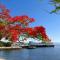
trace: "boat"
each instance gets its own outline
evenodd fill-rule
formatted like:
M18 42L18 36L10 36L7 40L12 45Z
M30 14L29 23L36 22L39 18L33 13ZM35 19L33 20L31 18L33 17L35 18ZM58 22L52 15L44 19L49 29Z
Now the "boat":
M38 44L35 44L36 47L53 47L56 46L52 43L44 44L46 43L42 43Z
M28 46L27 49L35 49L37 47L32 45L30 46Z
M55 46L52 42L50 43L35 43L29 42L29 47L32 47L30 46L35 47L54 47Z
M54 47L56 45L34 45L37 47Z

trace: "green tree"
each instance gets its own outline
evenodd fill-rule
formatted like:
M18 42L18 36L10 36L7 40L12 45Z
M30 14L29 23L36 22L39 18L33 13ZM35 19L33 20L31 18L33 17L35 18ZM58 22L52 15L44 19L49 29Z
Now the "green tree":
M50 1L48 3L53 6L56 7L49 13L59 13L60 9L60 0L47 0L45 1ZM40 2L43 2L44 0L40 0Z
M60 11L60 0L50 0L50 1L55 8L55 9L50 12L51 13L56 13Z

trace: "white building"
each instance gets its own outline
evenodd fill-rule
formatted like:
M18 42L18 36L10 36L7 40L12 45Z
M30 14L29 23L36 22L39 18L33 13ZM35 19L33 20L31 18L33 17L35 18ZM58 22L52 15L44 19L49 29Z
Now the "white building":
M34 43L38 44L42 43L42 40L40 40L37 38L30 38L32 37L27 38L24 36L20 36L19 39L20 42L24 44L27 44L27 46L29 42L32 42L32 45Z

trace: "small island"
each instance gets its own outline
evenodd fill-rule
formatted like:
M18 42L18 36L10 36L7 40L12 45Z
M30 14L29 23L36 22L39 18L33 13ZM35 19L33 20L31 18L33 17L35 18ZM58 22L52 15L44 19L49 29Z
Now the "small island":
M16 47L16 49L21 48L29 48L42 47L54 47L54 45L51 41L51 40L46 33L46 30L44 26L40 26L30 27L29 24L35 21L35 19L30 17L26 15L20 16L16 16L12 17L10 14L10 12L6 7L2 7L2 4L0 8L1 9L0 16L0 49L13 49L11 48L15 49Z

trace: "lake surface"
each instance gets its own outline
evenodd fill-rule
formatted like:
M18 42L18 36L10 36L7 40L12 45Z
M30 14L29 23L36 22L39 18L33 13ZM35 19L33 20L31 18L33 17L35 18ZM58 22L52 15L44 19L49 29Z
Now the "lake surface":
M26 49L14 50L10 50L0 51L0 60L38 60L36 59L41 60L60 60L60 45L56 45L53 49L53 47L42 48L30 49Z

